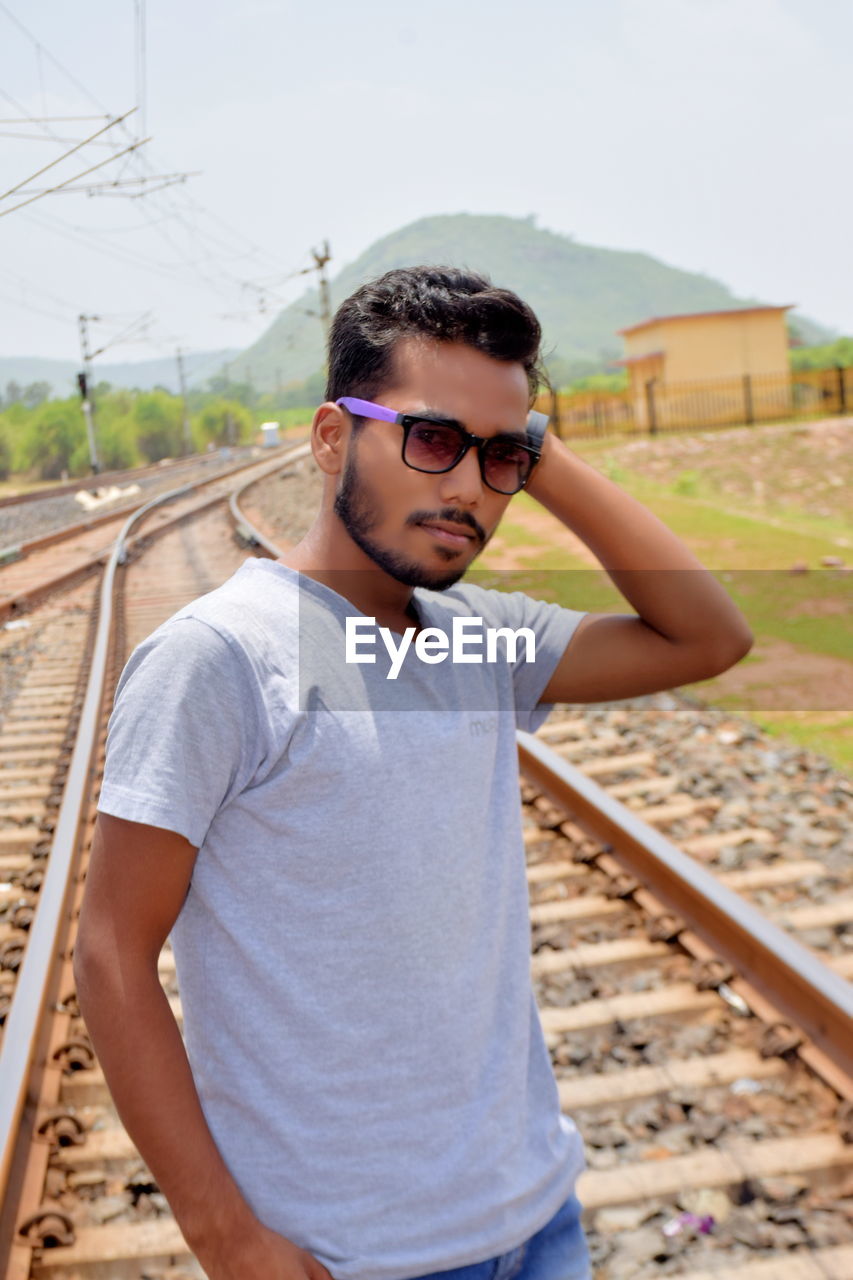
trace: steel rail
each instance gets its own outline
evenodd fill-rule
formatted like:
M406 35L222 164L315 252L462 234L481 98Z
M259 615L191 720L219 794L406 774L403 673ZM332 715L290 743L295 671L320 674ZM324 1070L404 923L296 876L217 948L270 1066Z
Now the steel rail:
M22 608L30 606L61 588L77 581L81 581L96 571L99 565L105 563L108 557L104 551L51 579L42 581L21 589L14 595L0 601L0 622L17 614ZM256 458L215 474L192 481L188 481L180 488L157 496L163 501L215 484L241 471L260 466L266 460ZM129 513L140 513L157 504L157 497L142 506L126 507L98 519L95 524L120 518ZM274 470L278 466L285 466L289 457L289 453L270 461L268 470ZM60 541L76 532L76 528L70 527L54 540L51 535L45 535L48 540ZM266 476L266 470L261 476L252 478L251 484ZM212 505L224 499L218 496L212 499ZM296 446L292 452L302 447Z
M136 479L149 474L164 474L170 470L178 470L197 461L206 459L212 455L205 454L192 454L173 459L164 465L164 461L142 465L138 467L107 471L73 481L0 497L0 508L5 507L29 504L54 497L102 487L106 483L114 483L120 479ZM250 448L253 446L241 446L238 448Z
M248 520L239 505L239 500L249 488L260 481L256 478L249 481L231 495L229 502L230 510L239 536L249 545L260 548L269 558L277 559L283 554L281 549ZM311 453L310 443L304 443L288 455L288 463L297 461Z
M86 691L37 909L0 1048L0 1205L6 1200L20 1125L27 1103L38 1103L29 1091L30 1075L40 1047L40 1032L58 952L58 933L67 914L72 890L71 872L90 781L91 763L99 732L112 620L112 599L116 568L126 560L126 543L132 527L153 509L184 496L198 486L191 483L155 497L127 518L114 544L102 578L98 621ZM305 446L300 446L275 462L281 466L304 455Z
M72 524L58 527L20 542L0 548L0 565L23 558L34 551L46 548L120 518L137 510L142 502L141 498L100 513L93 513ZM262 458L254 457L247 460L244 458L234 465L185 483L196 487L211 484L230 475L257 465L261 462ZM154 466L140 471L156 475L165 474ZM183 468L193 465L193 460L182 460ZM47 492L47 498L54 496L52 492Z
M616 799L530 734L518 733L521 770L559 807L566 810L583 828L607 845L637 880L644 885L786 1017L790 1019L846 1076L853 1078L853 986L826 966L817 956L775 924Z

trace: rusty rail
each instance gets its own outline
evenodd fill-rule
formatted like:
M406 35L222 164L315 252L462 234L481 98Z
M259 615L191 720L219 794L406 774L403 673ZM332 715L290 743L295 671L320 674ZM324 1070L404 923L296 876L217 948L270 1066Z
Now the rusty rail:
M785 1016L790 1018L844 1075L853 1079L853 986L828 968L821 960L658 832L531 734L519 733L519 751L522 770L555 804L568 812L578 824L611 849L632 876L645 885L696 934Z
M130 529L154 508L176 500L200 485L187 484L150 500L127 518L114 544L102 578L98 620L85 697L37 909L0 1050L0 1205L6 1200L15 1162L18 1136L26 1108L37 1103L31 1091L31 1074L40 1054L43 1016L50 999L53 976L59 953L58 939L68 919L74 859L91 779L91 765L100 723L112 619L112 594L117 567L125 560ZM301 446L276 461L280 465L303 456L306 446ZM224 501L223 495L211 501Z

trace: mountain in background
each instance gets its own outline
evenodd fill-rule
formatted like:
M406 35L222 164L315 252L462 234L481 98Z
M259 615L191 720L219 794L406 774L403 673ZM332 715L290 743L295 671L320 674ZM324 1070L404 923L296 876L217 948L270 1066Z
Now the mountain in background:
M496 284L514 289L534 308L543 326L546 362L555 386L603 369L623 354L618 330L651 316L756 305L757 299L738 298L726 286L706 275L676 269L647 254L584 245L567 236L537 228L533 218L462 214L425 217L378 240L330 282L333 308L363 282L398 266L425 264L464 266L487 273ZM310 290L282 311L258 341L241 353L234 350L188 353L184 357L188 385L199 386L226 370L230 381L247 382L262 392L300 384L323 368L324 355L318 291ZM12 381L24 386L41 381L49 382L55 395L65 396L76 392L77 363L26 357L0 357L0 393ZM137 362L94 362L95 379L118 387L179 390L174 357ZM791 326L799 342L811 345L832 341L835 333L795 313ZM310 390L314 399L323 379L314 379ZM302 387L296 386L293 393L306 404Z
M0 394L11 381L23 387L38 382L49 382L54 396L65 397L78 392L76 377L81 365L75 362L34 357L0 357ZM176 358L170 357L137 362L108 363L96 360L93 365L95 382L109 382L113 387L150 390L158 386L177 393L179 386ZM237 349L224 349L217 351L184 354L184 366L188 386L199 386L220 372L224 365L238 354Z
M617 330L652 316L757 305L757 299L737 298L726 286L708 276L673 268L647 254L583 245L567 236L536 228L533 218L518 219L497 215L456 214L423 218L380 239L330 281L333 309L362 282L397 267L421 264L464 266L487 273L495 284L513 289L534 308L543 326L546 359L552 379L558 384L602 369L622 355L622 343ZM250 382L259 390L274 390L317 373L324 361L318 292L314 289L283 310L266 332L228 367L231 379ZM813 322L795 316L794 324L799 340L810 343L830 340L835 335Z

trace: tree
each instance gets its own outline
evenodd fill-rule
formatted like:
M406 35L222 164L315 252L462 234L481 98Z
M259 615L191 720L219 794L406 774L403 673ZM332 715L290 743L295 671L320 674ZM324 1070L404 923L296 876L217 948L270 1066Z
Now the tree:
M76 398L62 401L48 401L32 412L23 434L20 467L25 470L36 469L41 479L58 479L66 471L84 474L88 466L88 450L84 421Z
M97 422L98 450L103 469L116 470L138 465L141 459L137 443L137 425L134 414L136 396L128 390L118 389L99 399Z
M194 433L201 448L205 448L209 444L224 445L234 445L248 441L252 437L253 429L252 416L244 406L233 400L216 400L205 407L194 422Z
M831 343L812 347L802 346L790 350L791 367L795 370L834 368L839 366L848 367L853 366L853 337L842 337Z
M24 388L21 395L21 399L25 406L29 408L36 408L44 402L49 399L52 390L50 382L46 381L36 381Z
M12 450L10 434L8 427L5 421L0 416L0 480L7 480L10 473L12 465Z
M134 408L137 446L142 457L151 462L183 453L182 424L182 407L179 399L162 390L138 394Z

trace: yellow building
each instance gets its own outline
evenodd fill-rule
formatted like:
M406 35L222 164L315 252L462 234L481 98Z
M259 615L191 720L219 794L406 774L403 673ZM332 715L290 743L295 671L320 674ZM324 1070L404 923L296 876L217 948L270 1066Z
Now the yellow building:
M621 330L627 351L623 363L629 371L636 424L642 428L683 425L693 420L706 423L759 420L784 415L790 411L788 348L785 314L789 306L762 306L743 309L656 317Z

